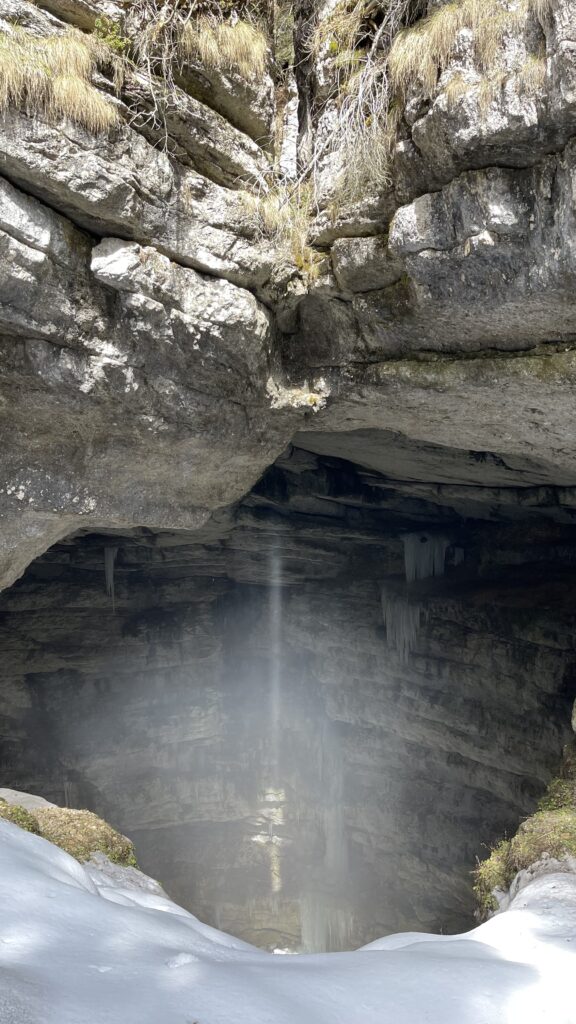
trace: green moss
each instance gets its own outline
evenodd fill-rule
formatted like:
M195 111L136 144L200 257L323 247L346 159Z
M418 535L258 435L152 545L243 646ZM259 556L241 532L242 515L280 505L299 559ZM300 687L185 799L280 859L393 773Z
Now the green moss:
M571 743L564 748L559 777L552 780L540 802L538 811L521 824L512 840L504 840L495 847L488 858L479 864L474 874L474 891L478 904L480 917L485 918L498 909L493 889L508 889L517 872L527 868L545 855L558 859L565 855L576 856L576 743Z
M0 798L0 817L12 822L21 828L41 836L82 862L88 860L93 853L102 852L113 862L123 866L138 867L134 849L132 842L92 812L52 806L38 808L32 813L20 806L8 804L4 799Z
M42 807L35 812L42 836L82 862L88 860L93 852L103 852L112 862L125 866L138 867L132 842L90 811L56 807Z
M4 799L0 799L0 818L7 820L27 831L37 834L40 832L37 820L34 815L21 806L8 804Z
M487 859L479 863L474 875L474 893L478 903L481 916L485 918L498 909L498 904L492 890L499 889L506 890L514 874L510 868L509 860L510 852L510 844L509 840L502 840L493 850Z
M562 807L558 809L539 811L522 823L516 835L510 842L510 862L514 873L529 866L546 854L557 859L566 854L576 856L576 810L572 807Z
M540 811L556 810L567 807L572 807L576 805L576 783L569 779L557 778L552 781L549 786L545 795L541 799L538 806Z

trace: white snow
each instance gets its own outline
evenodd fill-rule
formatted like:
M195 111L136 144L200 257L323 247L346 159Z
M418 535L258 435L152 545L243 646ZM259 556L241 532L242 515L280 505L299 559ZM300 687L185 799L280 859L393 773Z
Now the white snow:
M27 810L32 811L44 807L54 807L55 805L41 797L21 791L7 788L0 788L0 800L5 800L8 804L21 806Z
M387 937L360 951L340 954L280 956L264 953L206 926L174 904L151 881L99 861L87 869L46 841L0 820L0 1024L545 1024L576 1024L576 875L557 872L534 878L514 897L508 910L466 935L451 937L410 934Z

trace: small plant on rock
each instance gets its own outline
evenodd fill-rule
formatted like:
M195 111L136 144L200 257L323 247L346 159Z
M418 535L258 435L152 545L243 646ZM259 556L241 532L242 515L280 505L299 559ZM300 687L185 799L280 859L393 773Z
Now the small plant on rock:
M101 852L118 865L138 867L132 842L95 814L87 810L81 810L51 806L42 806L30 812L19 805L13 805L0 798L0 817L17 825L24 830L37 834L62 849L81 862L89 859L94 852Z
M57 807L43 807L35 810L34 815L38 823L41 835L80 861L88 860L93 852L103 852L112 862L126 866L137 866L133 845L131 841L113 828L91 811Z
M560 776L551 782L539 803L539 809L522 823L512 839L501 841L492 851L487 859L479 863L474 873L474 891L478 902L480 918L485 918L498 909L498 902L494 894L495 890L506 891L518 872L527 868L545 856L561 859L567 856L576 858L576 746L570 745L565 748Z
M36 818L22 806L9 804L5 800L0 798L0 818L9 821L23 829L32 833L39 834L40 830Z

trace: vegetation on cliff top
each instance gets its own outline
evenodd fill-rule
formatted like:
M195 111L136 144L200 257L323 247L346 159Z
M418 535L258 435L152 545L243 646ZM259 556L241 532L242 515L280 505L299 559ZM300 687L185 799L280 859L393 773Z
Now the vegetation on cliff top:
M187 60L196 59L205 67L235 72L246 79L258 81L265 72L270 53L267 19L270 6L262 0L191 0L134 0L121 23L103 15L96 19L94 33L85 33L71 27L47 37L38 36L15 23L9 31L0 31L0 113L11 107L23 110L30 116L41 115L51 120L67 118L95 134L109 130L121 122L119 105L94 85L95 71L111 74L118 92L125 77L134 71L145 74L154 103L154 118L161 123L163 107L174 102L177 75Z
M63 34L46 37L37 37L15 25L12 32L0 32L0 112L14 106L30 115L41 113L51 119L66 117L95 133L108 129L119 122L118 111L110 100L91 83L96 69L113 67L115 60L110 49L96 36L84 34L71 27Z
M549 0L519 0L511 5L500 0L453 0L436 10L412 28L399 33L391 48L388 60L388 67L391 86L396 95L403 96L411 89L417 88L429 98L435 90L439 77L446 69L454 53L461 31L469 30L479 71L489 72L507 35L521 30L529 14L535 14L542 19L549 7Z
M539 804L539 809L521 824L514 838L503 840L495 846L488 858L479 864L474 874L474 891L478 902L480 917L485 918L498 909L498 903L493 890L505 891L509 887L517 872L527 868L545 855L558 859L568 855L576 858L576 745L572 744L565 749L559 777L552 780Z
M102 851L112 862L125 866L137 867L137 863L132 842L90 811L50 806L37 808L32 812L18 805L11 805L0 798L0 817L13 823L26 830L39 835L62 849L81 862L88 860L93 853Z
M489 104L511 74L498 67L497 53L510 32L519 30L529 15L545 18L552 0L452 0L426 15L428 0L337 0L331 11L320 19L309 43L316 60L329 66L335 88L327 100L334 103L337 125L317 142L310 166L302 168L296 186L277 182L255 198L251 208L253 230L273 239L299 269L314 277L322 259L307 246L307 228L313 205L313 182L318 165L332 152L338 153L335 207L391 186L395 149L404 129L404 107L411 95L431 100L443 72L449 67L463 32L468 31L482 78L477 87L481 106ZM120 23L100 15L91 34L71 28L45 39L17 26L0 34L0 112L14 106L32 116L39 114L53 120L67 118L94 133L105 132L130 117L130 99L123 105L115 100L110 86L102 90L94 86L95 73L104 72L120 94L123 81L134 72L145 78L152 102L143 115L134 108L133 115L145 118L167 143L166 111L178 104L178 85L186 84L186 69L193 65L236 74L257 84L273 61L275 43L291 34L282 19L288 0L133 0ZM526 54L513 74L520 90L534 93L541 89L547 68L542 53ZM472 87L468 77L456 71L445 84L448 103L455 102Z
M471 82L458 71L449 87L448 99L452 102L472 87L477 87L480 106L485 109L510 77L520 92L535 94L542 88L546 67L541 52L523 56L520 47L517 66L506 70L498 66L497 55L508 35L520 32L528 17L545 18L552 7L549 0L452 0L424 16L427 5L420 0L339 0L328 16L319 23L314 36L313 47L316 57L328 60L333 68L338 109L337 145L343 153L340 193L345 198L355 200L368 190L385 187L391 183L391 164L406 101L413 94L426 101L433 97L440 78L454 57L464 32L468 33L480 79L478 83Z

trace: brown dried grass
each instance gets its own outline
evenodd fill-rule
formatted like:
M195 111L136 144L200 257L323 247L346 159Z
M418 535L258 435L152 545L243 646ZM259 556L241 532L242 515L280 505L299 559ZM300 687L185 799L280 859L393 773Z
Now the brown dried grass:
M30 115L41 114L51 119L67 118L95 134L108 130L119 122L119 114L112 102L93 86L91 79L97 66L111 63L110 51L101 41L71 28L62 34L39 39L19 27L12 31L0 33L0 112L14 106Z
M235 71L248 80L258 79L266 72L269 58L269 45L265 33L255 24L241 19L225 21L212 17L206 16L188 22L184 27L180 44L180 50L183 56L196 58L207 67Z

